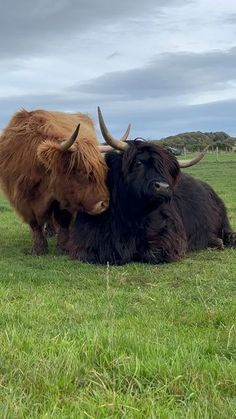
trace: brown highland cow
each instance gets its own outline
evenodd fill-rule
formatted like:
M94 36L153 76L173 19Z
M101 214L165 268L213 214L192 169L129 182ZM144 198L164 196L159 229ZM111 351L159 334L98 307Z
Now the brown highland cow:
M24 221L30 226L33 236L33 245L32 250L33 254L39 255L47 252L47 239L45 235L44 226L51 216L52 212L59 225L59 245L65 241L71 220L77 211L85 211L91 214L97 214L103 212L108 206L109 198L106 182L107 168L102 153L105 147L98 144L94 126L90 117L81 113L71 114L41 110L30 111L22 110L14 115L0 137L0 185L11 204Z

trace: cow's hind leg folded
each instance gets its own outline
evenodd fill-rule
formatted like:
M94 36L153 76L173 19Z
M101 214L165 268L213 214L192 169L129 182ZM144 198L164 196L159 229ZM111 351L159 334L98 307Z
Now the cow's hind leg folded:
M154 211L149 218L148 226L146 226L146 236L143 247L139 251L141 260L144 262L157 264L181 260L185 255L188 249L187 239L184 227L180 218L175 210L163 205L162 212Z
M222 239L218 237L212 237L208 239L208 246L211 250L212 249L224 250L224 243Z

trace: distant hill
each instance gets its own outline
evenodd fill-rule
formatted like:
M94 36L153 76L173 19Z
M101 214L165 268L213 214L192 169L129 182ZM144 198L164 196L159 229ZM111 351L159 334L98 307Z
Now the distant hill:
M207 132L205 133L198 131L194 132L188 132L179 134L174 136L170 136L154 142L156 142L159 144L176 148L183 150L185 146L188 151L197 151L202 149L209 144L214 150L217 146L219 150L232 150L236 145L236 138L230 136L224 132Z

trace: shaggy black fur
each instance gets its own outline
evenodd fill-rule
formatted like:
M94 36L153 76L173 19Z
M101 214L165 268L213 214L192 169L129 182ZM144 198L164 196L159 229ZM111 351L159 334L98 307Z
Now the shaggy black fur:
M221 248L228 246L236 246L236 235L231 231L224 204L209 185L186 174L181 173L178 163L175 157L165 149L147 142L135 141L129 143L129 148L124 152L109 152L105 157L109 168L108 185L110 192L110 205L108 210L99 216L91 216L85 213L78 213L71 235L68 247L71 257L91 263L99 263L122 264L133 261L147 262L154 264L179 260L189 251L201 249L211 246Z

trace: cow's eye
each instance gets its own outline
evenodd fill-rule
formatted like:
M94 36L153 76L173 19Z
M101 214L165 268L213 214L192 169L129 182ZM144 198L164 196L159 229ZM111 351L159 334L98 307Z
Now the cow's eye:
M134 166L137 167L141 167L143 165L142 161L138 160L136 161Z

